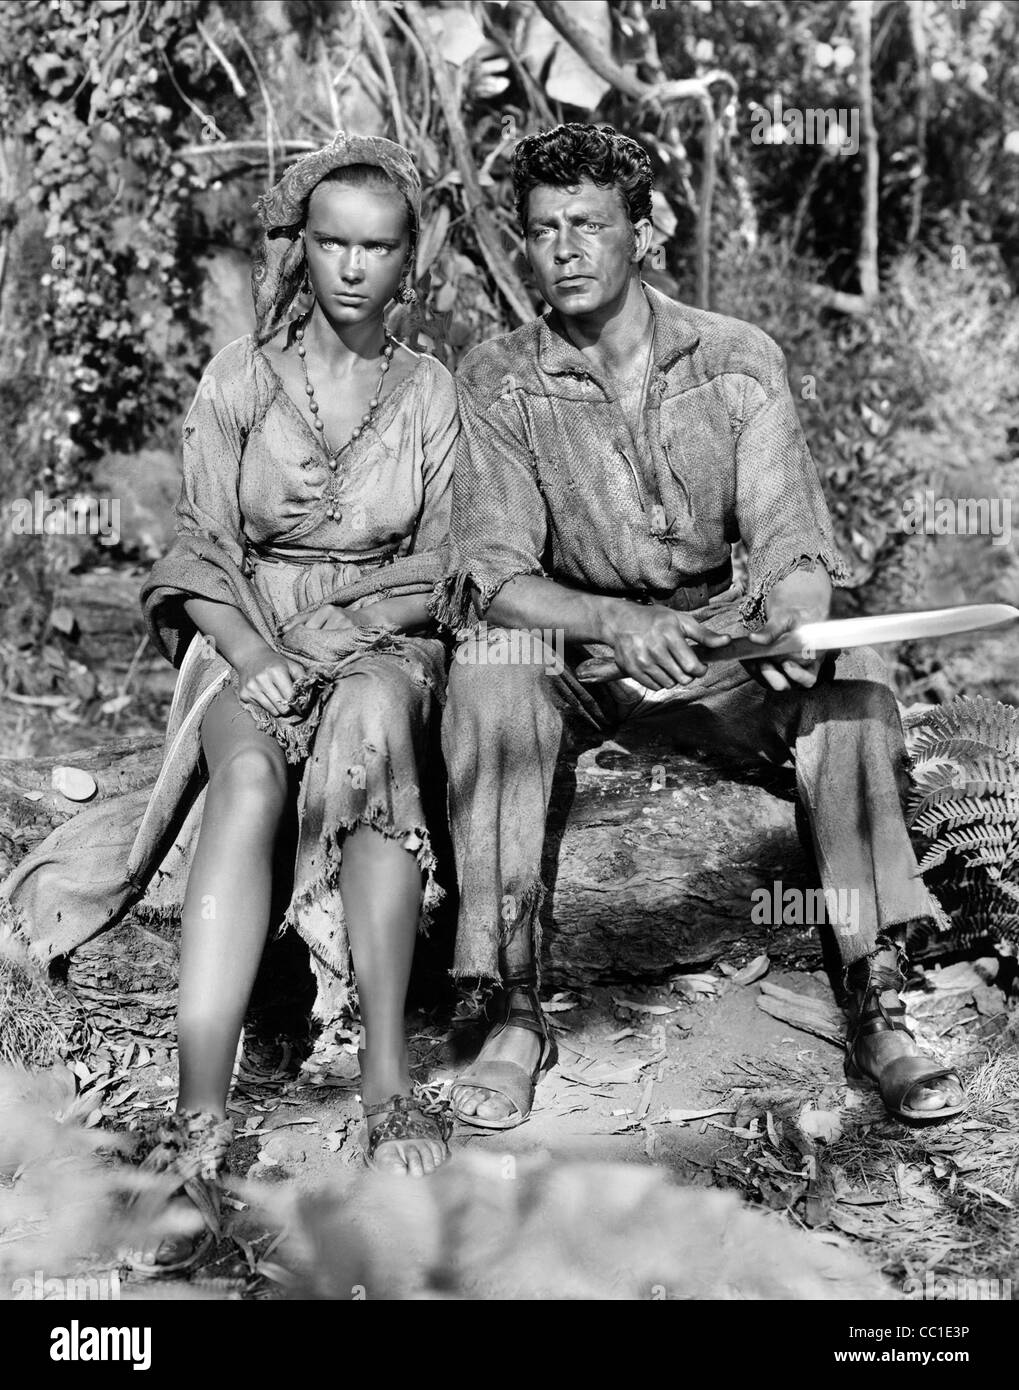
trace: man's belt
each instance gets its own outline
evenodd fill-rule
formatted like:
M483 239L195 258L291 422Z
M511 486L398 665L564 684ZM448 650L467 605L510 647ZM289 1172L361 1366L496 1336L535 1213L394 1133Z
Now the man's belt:
M635 594L620 595L644 603L656 603L683 611L688 611L704 605L707 601L728 589L732 585L733 571L731 556L716 566L700 573L679 576L675 587L668 589L648 589Z

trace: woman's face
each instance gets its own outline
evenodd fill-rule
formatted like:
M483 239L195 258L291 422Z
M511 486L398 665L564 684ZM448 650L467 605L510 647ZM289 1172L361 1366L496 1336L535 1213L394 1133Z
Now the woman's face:
M408 216L405 200L396 190L349 186L333 182L319 185L311 194L304 234L309 275L316 299L332 321L353 324L380 315L398 288L409 247Z

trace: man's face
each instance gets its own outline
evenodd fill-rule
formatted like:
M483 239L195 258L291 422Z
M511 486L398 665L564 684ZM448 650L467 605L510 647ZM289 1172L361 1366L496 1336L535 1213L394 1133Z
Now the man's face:
M631 224L622 193L614 187L601 187L585 179L568 189L539 184L529 194L526 233L527 256L539 290L548 304L567 316L592 315L621 301L634 268L646 251L652 235L651 223L646 219Z

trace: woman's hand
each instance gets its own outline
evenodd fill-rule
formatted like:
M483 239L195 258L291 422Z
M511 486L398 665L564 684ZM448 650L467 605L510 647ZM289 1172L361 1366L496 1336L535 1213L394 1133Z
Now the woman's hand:
M305 673L300 664L283 657L263 642L259 647L244 657L236 667L238 675L238 691L240 699L257 705L269 713L278 716L288 712L293 698L293 683Z
M407 603L398 599L380 599L367 604L353 612L351 616L358 626L384 627L394 632L404 631Z
M302 626L314 630L338 630L347 629L357 625L343 608L337 605L326 603L316 609L299 623L293 626Z

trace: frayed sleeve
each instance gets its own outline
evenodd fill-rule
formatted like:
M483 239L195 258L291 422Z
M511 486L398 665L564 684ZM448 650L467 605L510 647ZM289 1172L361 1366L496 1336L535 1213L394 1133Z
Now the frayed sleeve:
M447 557L457 447L460 431L456 389L452 376L439 362L433 362L434 379L424 413L422 440L424 498L410 553L418 554L435 551Z
M736 447L736 520L748 553L747 597L741 605L740 617L747 628L760 628L766 620L766 600L773 586L793 571L822 564L836 587L849 584L851 573L838 549L830 516L816 468L803 434L789 387L784 354L772 340L767 338L760 376L748 376L744 383L742 421Z
M239 339L216 354L203 375L182 427L182 483L174 512L176 541L167 554L154 564L140 595L145 623L156 647L176 665L196 629L183 608L187 598L199 597L221 602L234 602L234 593L219 571L204 558L210 544L237 571L243 566L245 546L238 495L240 463L254 407L255 386L248 339Z
M482 388L469 376L456 379L461 428L456 463L451 521L449 566L434 611L441 623L455 631L469 625L475 614L482 618L499 589L515 575L544 573L542 558L549 534L545 505L536 481L534 465L524 433L520 404L513 398L517 387L507 386L501 396Z
M238 491L241 455L247 438L247 422L254 383L240 344L231 344L215 357L203 375L183 425L182 484L175 512L177 536L200 535L224 547L235 564L241 565L244 549Z

